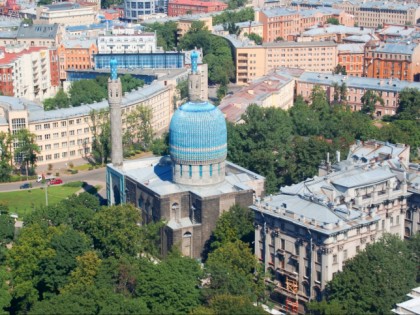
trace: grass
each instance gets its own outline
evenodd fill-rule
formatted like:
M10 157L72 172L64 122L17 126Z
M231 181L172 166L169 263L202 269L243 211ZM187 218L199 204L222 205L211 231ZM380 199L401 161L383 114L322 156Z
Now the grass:
M17 213L20 219L24 218L36 208L41 206L45 206L46 200L45 194L45 190L40 188L43 186L37 186L26 190L10 192L4 192L0 193L0 203L5 204L9 207L9 211L13 213ZM81 188L80 186L76 187L60 186L48 186L48 204L51 205L57 203L80 190Z

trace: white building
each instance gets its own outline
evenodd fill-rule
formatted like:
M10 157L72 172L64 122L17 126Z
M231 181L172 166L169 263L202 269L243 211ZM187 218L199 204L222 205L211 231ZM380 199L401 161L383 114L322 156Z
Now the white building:
M411 299L407 301L401 303L397 303L396 308L392 309L391 311L396 314L401 315L415 315L420 314L420 287L419 287L412 289L410 293L406 295Z
M258 259L263 262L267 271L271 272L275 290L280 296L279 302L286 305L287 311L305 313L305 303L313 299L322 300L326 283L332 279L334 274L342 270L347 261L366 248L367 244L374 242L385 233L391 233L403 238L407 200L409 195L404 162L398 158L410 150L406 146L378 143L375 150L356 150L359 154L352 152L348 159L334 165L326 162L327 168L321 170L320 175L291 186L281 188L279 194L258 200L251 208L255 214L255 253ZM376 156L377 160L364 157L364 153Z
M142 32L133 28L114 28L114 29L106 31L98 37L98 54L125 53L148 53L161 51L157 46L157 41L156 34L152 33L148 33Z

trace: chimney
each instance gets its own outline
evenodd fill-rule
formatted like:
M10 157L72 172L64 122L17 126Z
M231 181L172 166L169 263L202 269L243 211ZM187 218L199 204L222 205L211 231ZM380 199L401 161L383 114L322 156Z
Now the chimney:
M110 110L111 136L112 149L111 150L111 159L113 166L117 168L121 168L123 163L122 133L122 120L121 115L122 93L122 88L121 81L118 77L117 72L117 60L113 58L110 62L111 74L110 78L108 80L108 99Z

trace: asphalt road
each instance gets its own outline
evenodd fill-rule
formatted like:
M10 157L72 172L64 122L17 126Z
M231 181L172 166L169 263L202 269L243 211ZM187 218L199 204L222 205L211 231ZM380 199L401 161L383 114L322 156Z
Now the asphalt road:
M104 197L104 193L106 185L105 171L106 169L105 167L103 168L96 169L89 171L85 171L72 175L67 175L59 176L63 181L64 183L74 181L83 181L94 186L100 184L102 188L99 193ZM13 191L20 190L19 186L26 182L19 182L0 184L0 192ZM34 180L31 181L29 181L35 188L42 185Z

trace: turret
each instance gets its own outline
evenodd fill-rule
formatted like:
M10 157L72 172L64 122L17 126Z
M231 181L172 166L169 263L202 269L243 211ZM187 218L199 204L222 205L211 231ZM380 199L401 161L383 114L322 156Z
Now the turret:
M203 101L201 98L202 87L201 86L201 75L198 71L198 59L199 55L197 51L194 50L191 54L191 72L189 75L188 81L189 87L189 100L192 102L198 102Z

